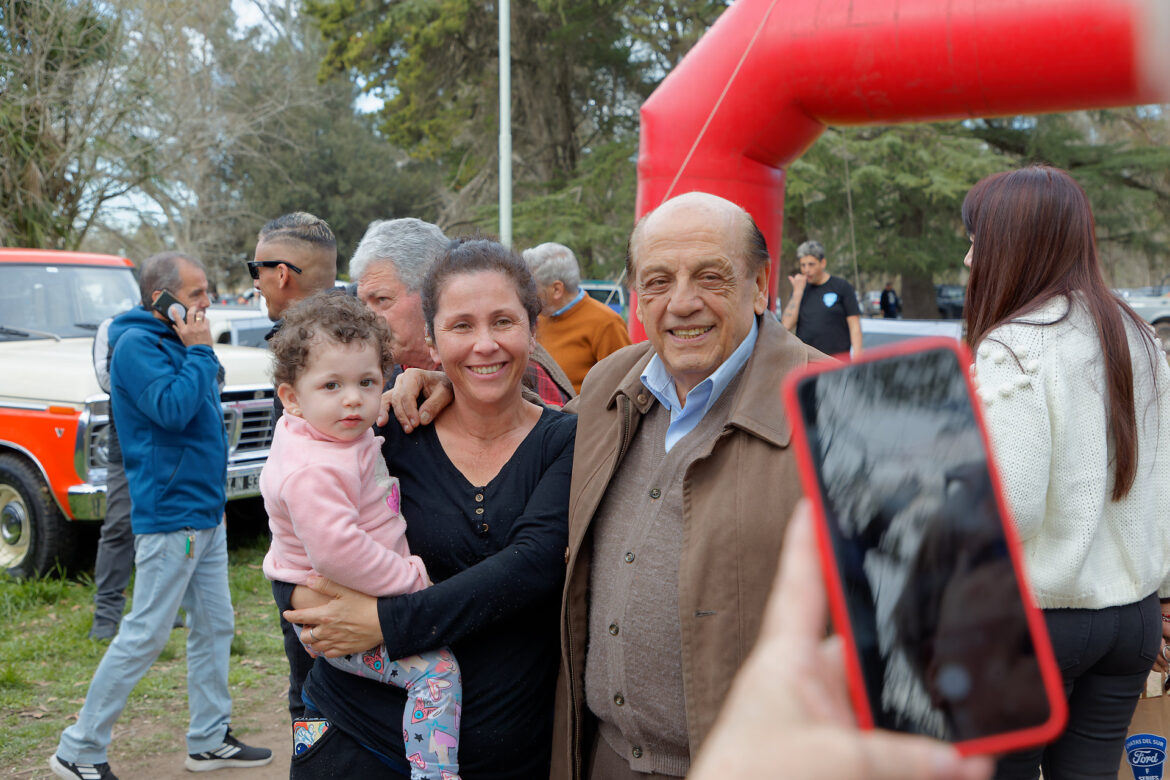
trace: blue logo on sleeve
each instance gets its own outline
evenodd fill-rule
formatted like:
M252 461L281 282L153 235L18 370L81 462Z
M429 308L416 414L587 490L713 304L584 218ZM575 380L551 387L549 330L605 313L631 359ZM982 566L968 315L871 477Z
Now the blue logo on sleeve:
M1126 757L1134 776L1135 780L1144 780L1148 778L1155 780L1161 780L1163 776L1163 770L1166 754L1167 740L1161 736L1150 734L1134 734L1127 738L1125 743Z
M838 299L838 294L834 292L828 292L823 295L823 300L826 308L832 307L836 303Z

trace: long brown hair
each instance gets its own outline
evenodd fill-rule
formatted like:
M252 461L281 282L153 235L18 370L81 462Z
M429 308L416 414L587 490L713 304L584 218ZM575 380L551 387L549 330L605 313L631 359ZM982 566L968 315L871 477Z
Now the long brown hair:
M1149 329L1142 319L1108 289L1098 259L1092 210L1084 190L1064 170L1038 165L986 177L967 194L962 207L963 221L974 242L971 270L965 305L968 344L974 351L991 330L1034 311L1050 300L1061 295L1087 309L1095 325L1103 356L1108 402L1108 429L1114 449L1114 483L1111 497L1115 502L1127 495L1136 477L1138 449L1133 370L1125 321L1129 318L1144 335Z

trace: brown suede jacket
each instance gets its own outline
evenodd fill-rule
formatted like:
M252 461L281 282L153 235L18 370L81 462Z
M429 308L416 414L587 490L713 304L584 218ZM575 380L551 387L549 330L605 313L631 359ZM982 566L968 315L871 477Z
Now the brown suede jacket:
M729 421L685 476L681 533L685 536L679 574L684 694L692 758L711 729L736 672L754 645L778 562L783 532L801 492L795 458L789 448L791 429L780 400L780 381L792 370L826 357L789 334L768 312L759 318L759 337L734 398ZM552 780L575 780L589 777L585 763L596 726L584 703L584 659L587 640L590 556L589 525L645 414L657 400L642 386L640 375L654 353L646 341L619 351L596 365L587 376L580 395L565 410L579 413L569 510L569 542L561 630L562 661L557 693L551 773Z

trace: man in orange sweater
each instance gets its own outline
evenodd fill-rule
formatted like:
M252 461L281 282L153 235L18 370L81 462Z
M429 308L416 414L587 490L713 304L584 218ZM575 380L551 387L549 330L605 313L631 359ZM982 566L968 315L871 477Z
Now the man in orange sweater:
M586 374L593 365L614 352L631 343L624 319L608 306L590 297L580 286L580 270L573 252L561 244L549 242L524 251L523 256L533 273L544 308L539 318L536 332L537 340L553 357L565 372L578 393Z

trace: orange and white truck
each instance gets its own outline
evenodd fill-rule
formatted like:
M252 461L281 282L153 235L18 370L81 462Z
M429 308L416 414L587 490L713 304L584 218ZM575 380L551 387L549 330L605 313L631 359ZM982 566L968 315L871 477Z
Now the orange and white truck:
M100 388L92 362L93 337L101 321L136 305L141 297L131 261L111 255L26 249L0 249L0 566L13 576L36 576L92 557L94 533L79 533L78 523L102 521L105 511L106 441L108 434L108 397ZM258 477L272 442L272 390L269 354L266 350L217 344L214 349L225 369L226 383L221 394L224 420L230 443L227 490L229 500L258 495Z

